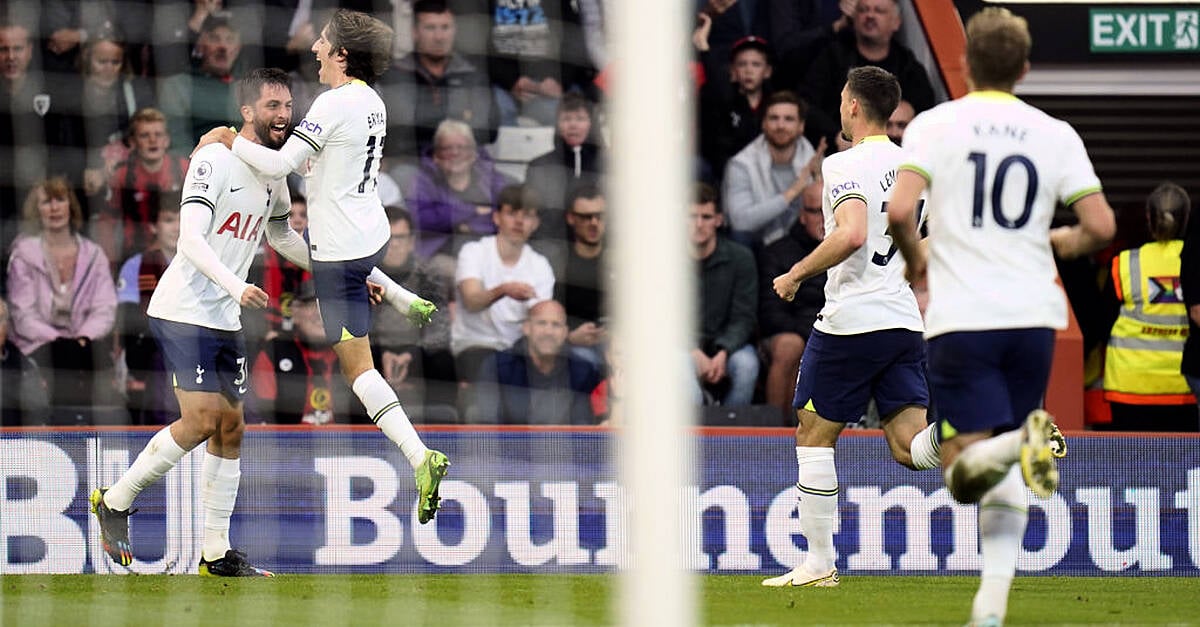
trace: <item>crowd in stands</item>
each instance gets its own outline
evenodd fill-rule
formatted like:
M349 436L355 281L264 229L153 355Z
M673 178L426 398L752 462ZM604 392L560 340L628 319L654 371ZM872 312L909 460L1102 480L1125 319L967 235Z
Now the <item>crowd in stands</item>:
M192 147L205 131L237 120L235 81L253 67L278 66L293 76L294 121L300 121L319 88L311 45L332 8L368 11L395 27L394 64L375 86L389 107L379 191L391 224L391 241L380 269L439 307L433 323L419 330L386 306L377 309L371 337L377 365L416 422L599 424L620 422L613 403L621 388L618 347L609 342L606 307L612 277L605 264L607 216L604 79L614 60L605 46L605 0L0 0L0 323L3 424L166 424L179 411L145 315L149 297L177 249L180 191ZM937 103L929 71L898 38L903 9L897 0L695 0L696 182L688 232L698 283L697 336L690 352L696 404L732 407L763 405L779 408L778 426L794 420L789 406L800 357L824 300L822 279L806 282L792 303L774 297L770 283L823 238L821 167L823 156L847 147L840 137L839 97L848 68L873 63L898 76L904 97L887 127L897 144L912 117ZM265 247L248 278L272 298L265 312L245 312L252 393L247 399L248 422L320 424L368 420L340 379L308 273ZM544 153L514 170L496 162L501 127L554 129ZM293 228L303 233L307 219L303 176L290 176ZM1196 407L1185 382L1170 398ZM1198 426L1194 414L1169 426ZM1163 240L1182 239L1178 223Z

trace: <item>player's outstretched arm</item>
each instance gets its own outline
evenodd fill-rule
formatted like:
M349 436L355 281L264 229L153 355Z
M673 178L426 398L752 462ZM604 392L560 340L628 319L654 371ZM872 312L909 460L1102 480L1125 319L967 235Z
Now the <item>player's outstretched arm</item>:
M910 169L902 169L897 172L897 179L887 206L891 237L906 262L906 277L911 284L919 284L924 278L927 260L927 247L920 245L916 210L921 194L926 188L927 182L924 176Z
M383 288L383 299L407 317L412 324L419 327L429 323L437 309L431 301L422 298L406 289L394 281L376 266L367 277L368 282L377 284Z
M1116 228L1114 213L1102 192L1097 191L1081 198L1071 205L1080 222L1076 225L1060 227L1052 230L1050 236L1051 244L1057 256L1068 259L1088 254L1106 246L1114 238Z
M248 140L240 136L233 140L231 148L235 155L256 170L269 177L276 178L284 176L294 171L316 152L316 147L293 133L281 149L275 150Z
M212 218L212 211L198 203L186 203L181 207L180 226L180 234L177 247L178 253L184 256L203 274L239 301L241 305L253 308L264 308L268 302L267 294L259 288L244 281L226 267L205 239L204 233Z

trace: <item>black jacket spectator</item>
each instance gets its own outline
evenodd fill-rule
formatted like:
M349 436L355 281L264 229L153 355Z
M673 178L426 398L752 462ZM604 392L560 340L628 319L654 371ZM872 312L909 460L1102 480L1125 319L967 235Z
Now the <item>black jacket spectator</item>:
M817 316L824 304L825 273L804 281L792 301L784 301L775 294L773 284L774 278L787 272L792 265L812 252L820 242L809 235L798 220L785 237L771 244L764 249L759 258L759 287L760 299L758 320L760 333L764 338L783 332L796 333L808 340Z

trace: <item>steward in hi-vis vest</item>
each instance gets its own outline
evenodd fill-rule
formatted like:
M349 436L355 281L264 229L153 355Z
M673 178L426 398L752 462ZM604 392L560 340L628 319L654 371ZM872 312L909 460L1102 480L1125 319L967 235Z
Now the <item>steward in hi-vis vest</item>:
M1121 303L1107 346L1104 379L1105 398L1113 405L1113 428L1120 430L1198 430L1196 399L1181 372L1182 356L1189 329L1187 309L1180 280L1182 240L1191 206L1186 191L1173 183L1164 183L1154 190L1147 199L1147 217L1149 230L1154 240L1138 248L1124 251L1113 260L1112 277L1115 294Z
M1188 332L1187 313L1179 286L1180 256L1183 240L1173 239L1165 242L1150 242L1137 249L1123 251L1113 262L1113 278L1117 295L1122 304L1118 317L1112 329L1106 353L1105 372L1105 396L1109 401L1141 405L1162 405L1191 403L1196 402L1180 370L1183 348Z

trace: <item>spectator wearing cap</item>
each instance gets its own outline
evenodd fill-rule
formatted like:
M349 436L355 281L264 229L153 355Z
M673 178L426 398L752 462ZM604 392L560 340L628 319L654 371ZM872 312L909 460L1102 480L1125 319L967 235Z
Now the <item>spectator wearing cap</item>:
M190 70L167 77L160 82L158 94L159 108L166 114L171 135L171 149L174 154L188 155L205 132L239 118L235 86L237 62L241 51L241 35L228 13L212 13L204 19L196 45L199 60Z
M701 130L701 154L712 169L715 178L722 178L727 162L758 135L761 130L765 100L773 91L770 80L773 72L770 47L765 39L751 35L740 39L733 45L727 78L717 75L719 69L712 63L711 54L700 54L708 77L699 94Z
M258 421L285 424L307 424L320 425L332 423L337 418L339 422L365 421L365 412L339 374L340 368L336 355L326 338L320 312L317 303L314 282L310 279L301 284L292 304L293 333L280 335L269 341L257 355L252 371L253 408Z

